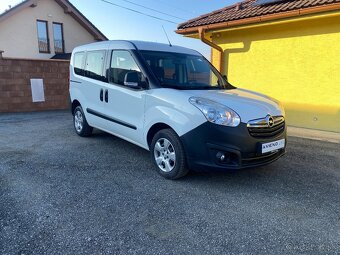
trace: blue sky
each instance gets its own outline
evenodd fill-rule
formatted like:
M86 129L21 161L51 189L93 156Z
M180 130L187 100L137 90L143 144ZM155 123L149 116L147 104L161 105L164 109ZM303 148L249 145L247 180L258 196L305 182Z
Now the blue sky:
M172 43L178 45L195 49L208 57L210 56L210 48L198 40L186 38L175 33L176 28L179 23L206 13L232 4L238 1L233 0L174 0L170 1L164 0L105 0L107 1L151 15L174 22L175 24L155 19L106 3L101 0L69 0L74 5L94 24L110 39L128 39L149 41L162 42L166 44L167 40L162 28L163 25ZM1 0L0 7L0 12L3 12L10 5L14 5L21 2L20 0ZM178 17L178 18L173 17L157 12L145 9L139 6L134 5L129 2L148 7L170 15Z

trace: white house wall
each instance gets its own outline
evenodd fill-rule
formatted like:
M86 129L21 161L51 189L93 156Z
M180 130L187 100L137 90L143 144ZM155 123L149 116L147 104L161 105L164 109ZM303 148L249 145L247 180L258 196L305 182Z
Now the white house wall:
M58 22L63 24L63 28L65 45L65 52L70 53L74 47L96 41L92 35L84 28L71 16L65 13L62 7L53 0L38 0L36 8L28 7L0 22L0 49L5 51L3 55L5 57L21 58L46 59L50 58L55 55L53 39L53 22ZM39 53L37 29L37 19L48 21L48 28L51 54Z

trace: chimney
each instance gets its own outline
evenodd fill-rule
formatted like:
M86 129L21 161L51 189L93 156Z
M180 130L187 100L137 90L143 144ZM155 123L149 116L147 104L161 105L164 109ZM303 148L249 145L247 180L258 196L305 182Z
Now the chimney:
M235 9L236 11L241 10L242 6L241 2L240 1L238 4L237 2Z

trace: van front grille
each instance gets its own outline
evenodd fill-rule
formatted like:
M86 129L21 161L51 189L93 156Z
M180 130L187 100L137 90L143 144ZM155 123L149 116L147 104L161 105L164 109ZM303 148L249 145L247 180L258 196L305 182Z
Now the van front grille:
M269 138L274 137L284 132L285 128L285 120L283 116L272 116L268 115L267 117L260 119L252 120L247 123L247 127L250 134L252 136L256 138Z

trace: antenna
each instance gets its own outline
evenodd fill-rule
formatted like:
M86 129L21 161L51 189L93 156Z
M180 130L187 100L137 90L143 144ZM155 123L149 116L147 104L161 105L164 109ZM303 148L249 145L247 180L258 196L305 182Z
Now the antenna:
M170 47L172 47L172 45L166 32L166 29L165 31L163 24L162 26L163 30L166 36Z

